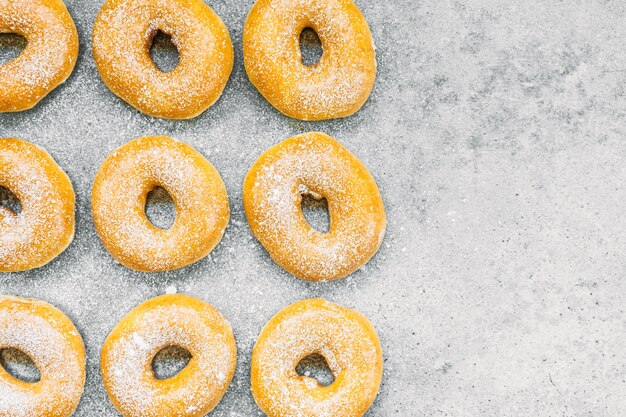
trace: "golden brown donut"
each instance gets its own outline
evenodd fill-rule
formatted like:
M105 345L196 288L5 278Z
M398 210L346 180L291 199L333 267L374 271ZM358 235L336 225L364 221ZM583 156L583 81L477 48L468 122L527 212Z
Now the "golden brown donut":
M246 215L252 231L274 260L283 268L295 276L312 281L332 280L346 276L365 264L376 252L383 240L386 224L385 210L377 185L365 166L344 147L331 137L321 133L307 133L290 138L272 147L262 154L250 169L244 181L243 200ZM325 234L310 227L302 212L301 205L303 195L308 195L316 199L327 198L331 229Z
M174 119L186 119L195 117L211 106L220 96L227 82L233 66L233 48L226 26L210 7L201 0L106 0L95 22L93 33L93 55L99 72L104 82L112 92L140 111L151 116ZM158 30L170 35L173 43L177 46L180 58L176 68L168 72L161 71L150 57L149 48Z
M244 25L243 42L245 67L251 81L259 91L274 107L287 116L304 120L322 120L350 116L363 106L372 91L376 74L375 54L372 36L365 18L352 0L257 0L250 12ZM311 28L318 34L323 50L323 55L317 64L307 66L302 63L299 37L304 28Z
M0 417L66 417L72 415L81 398L85 381L85 350L82 338L69 318L55 307L43 301L11 296L0 296L0 349L13 348L21 351L29 356L37 367L41 376L38 382L25 382L10 375L4 368L0 365Z
M106 339L101 354L101 371L105 387L112 402L124 417L160 417L167 416L188 417L205 416L220 402L232 379L236 363L236 345L230 325L218 310L206 303L190 296L176 294L156 297L138 306L119 322ZM151 366L155 355L168 346L180 346L193 355L186 367L173 377L166 379L156 379Z
M0 139L0 185L14 193L19 200L22 208L20 213L16 213L0 205L0 272L11 272L27 270L45 265L66 249L73 239L75 224L75 197L71 182L65 173L45 150L28 142L11 138Z
M12 112L30 109L51 91L66 80L71 74L77 59L79 44L75 25L64 3L60 0L0 0L0 33L16 33L27 39L27 45L18 57L0 66L0 112Z
M376 396L381 382L383 365L381 346L375 329L366 317L356 311L337 305L322 299L309 299L292 304L279 312L265 325L254 347L251 362L251 382L253 395L258 406L269 417L360 417L368 410ZM300 361L311 354L319 354L323 356L335 378L332 384L325 387L320 385L316 379L298 375L296 367Z
M92 190L92 212L97 232L106 248L117 261L131 269L148 272L178 269L195 262L208 255L221 239L229 220L230 212L225 186L218 172L203 156L190 146L165 136L149 136L136 139L118 148L107 157L97 173ZM176 218L172 226L165 230L154 226L146 216L145 209L147 194L158 186L162 187L171 195L176 211Z

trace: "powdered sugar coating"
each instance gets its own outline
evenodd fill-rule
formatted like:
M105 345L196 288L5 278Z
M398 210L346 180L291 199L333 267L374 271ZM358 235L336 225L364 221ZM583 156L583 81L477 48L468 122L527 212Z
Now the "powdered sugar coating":
M72 242L74 235L75 219L74 215L75 197L71 182L67 176L46 151L36 145L17 139L5 138L0 140L0 185L12 191L19 198L22 208L21 212L16 213L0 205L0 272L21 271L39 267L49 262L61 253Z
M375 52L371 33L364 17L352 0L258 0L250 12L245 24L243 40L245 65L250 80L270 103L285 115L304 120L321 120L348 116L354 113L365 103L373 87L376 74ZM308 66L303 64L299 42L300 33L307 27L316 31L323 46L323 55L317 64Z
M220 96L226 84L233 66L233 48L226 26L210 7L200 0L108 0L102 8L94 25L93 40L93 55L102 79L111 91L142 112L157 117L183 119L195 117L213 104ZM160 70L149 56L149 47L158 29L170 35L180 54L180 61L176 68L167 73Z
M277 263L291 273L301 278L317 281L341 278L355 271L374 255L383 240L386 222L384 207L376 183L364 165L344 147L332 138L322 133L307 133L290 138L267 150L252 166L245 179L243 199L247 217L253 233ZM327 198L330 221L329 233L322 233L312 228L302 214L301 203L304 193L316 199Z
M115 259L129 268L142 271L160 271L176 269L192 263L208 255L221 239L229 220L230 212L225 186L218 172L203 156L190 146L166 136L138 138L118 148L107 157L96 175L92 192L92 211L96 228L104 244ZM150 222L144 211L148 192L160 185L169 192L176 208L176 218L173 225L167 230L160 229Z
M0 112L10 112L30 109L52 90L67 79L72 72L78 56L78 37L75 25L62 0L0 0L0 33L16 33L25 37L29 43L18 57L4 64L0 64Z
M70 416L76 408L81 397L85 380L85 352L82 339L70 319L52 305L38 300L8 296L0 296L0 349L9 348L18 349L29 355L41 373L40 381L33 383L25 382L13 377L0 365L0 417L61 417Z
M113 329L104 344L101 355L101 371L108 394L119 411L126 417L189 416L203 416L215 407L226 391L234 373L236 361L236 349L234 337L229 323L215 308L193 297L177 294L156 297L135 308ZM192 356L187 366L172 378L157 380L151 368L153 357L162 349L173 345L179 346L189 351Z
M251 377L253 394L258 405L270 417L360 417L367 411L377 394L382 375L382 352L376 331L366 317L357 312L321 299L308 299L288 306L271 319L263 329L254 347L251 366ZM332 384L323 388L316 379L296 374L296 366L305 357L315 353L322 355L336 379Z

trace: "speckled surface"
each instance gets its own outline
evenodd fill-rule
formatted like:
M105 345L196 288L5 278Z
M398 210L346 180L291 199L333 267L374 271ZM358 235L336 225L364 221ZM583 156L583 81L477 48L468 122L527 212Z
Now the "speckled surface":
M69 1L81 38L80 58L73 76L32 111L0 115L0 136L15 136L44 146L70 175L77 193L77 236L72 246L48 266L32 272L0 275L0 292L40 298L57 305L72 318L85 339L88 353L88 383L76 416L116 416L100 381L98 355L105 336L132 307L173 285L218 307L232 323L240 352L236 377L213 416L259 416L250 392L249 361L253 343L264 323L284 305L314 295L357 309L369 317L379 331L386 359L382 390L367 416L616 416L626 414L626 328L625 324L626 224L622 206L626 201L626 63L624 2L611 0L549 1L357 1L369 21L377 45L379 72L373 95L360 112L344 120L307 123L280 116L256 91L245 76L241 52L242 26L253 1L215 0L208 2L228 25L237 52L234 71L222 98L208 111L192 121L159 120L142 115L111 94L99 79L90 52L91 26L102 1ZM283 139L313 129L332 135L356 154L376 177L388 211L388 232L380 252L363 269L338 283L310 284L284 273L252 237L241 206L241 187L246 170L265 149ZM90 188L97 168L110 151L138 135L165 134L192 144L220 170L229 192L232 215L224 240L208 258L181 271L159 274L138 274L114 263L101 244L90 217Z

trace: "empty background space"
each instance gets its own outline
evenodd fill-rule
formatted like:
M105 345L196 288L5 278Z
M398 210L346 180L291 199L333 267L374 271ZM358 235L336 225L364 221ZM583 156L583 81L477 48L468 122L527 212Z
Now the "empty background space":
M31 111L0 115L0 136L21 138L45 147L70 176L77 194L77 228L75 240L64 253L46 267L29 272L0 275L0 293L41 298L57 306L72 318L85 340L88 354L87 386L76 416L117 416L106 395L99 371L99 352L106 335L129 310L171 286L216 306L231 321L238 346L238 364L234 381L212 417L252 417L261 415L250 393L249 364L252 347L263 325L284 306L307 297L321 297L356 309L370 318L380 335L385 358L383 386L367 417L416 416L617 416L626 414L626 296L626 47L626 12L622 0L523 1L515 0L490 1L356 0L370 24L377 48L378 74L372 97L358 113L345 119L307 123L282 116L260 96L247 78L243 67L241 37L244 21L253 0L208 1L229 28L235 50L235 68L222 97L212 108L191 121L161 120L141 114L115 96L102 84L91 55L91 29L102 0L69 0L68 5L81 37L80 59L72 76ZM274 263L250 233L242 207L241 190L246 171L264 150L284 139L308 131L323 131L339 140L365 163L380 187L388 215L387 235L378 254L366 265L347 279L313 285L289 275ZM166 134L191 144L218 169L227 186L232 216L223 240L207 258L183 270L154 274L136 273L115 263L98 239L90 214L90 190L96 170L110 151L140 135Z

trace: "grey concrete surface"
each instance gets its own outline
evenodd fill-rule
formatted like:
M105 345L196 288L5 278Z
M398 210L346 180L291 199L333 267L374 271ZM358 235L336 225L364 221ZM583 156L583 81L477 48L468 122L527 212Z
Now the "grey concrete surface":
M283 117L261 97L247 79L242 63L241 40L243 22L254 1L212 0L208 2L228 25L236 50L235 69L223 96L213 108L192 121L166 121L143 116L110 93L100 80L91 57L90 34L101 0L72 0L67 3L81 34L81 56L73 76L32 111L0 115L0 136L15 136L44 146L70 175L77 193L77 234L74 243L56 261L36 271L0 276L0 292L40 298L57 305L76 322L88 349L88 382L76 416L116 416L100 381L98 355L102 342L115 323L133 307L173 285L218 307L232 323L240 351L237 372L229 391L212 416L260 416L249 389L249 357L256 337L266 321L286 304L308 297L322 297L359 310L370 318L380 333L385 357L384 379L379 396L366 416L594 416L626 415L626 328L625 324L626 224L623 207L626 202L626 33L624 1L610 0L547 1L487 0L466 1L356 0L369 22L377 45L379 72L373 95L361 111L348 119L307 123ZM367 165L378 183L388 211L389 228L381 250L370 263L344 281L309 284L283 272L252 237L242 209L241 188L246 170L267 147L293 135L312 130L324 131L340 140ZM229 191L232 219L223 241L208 258L183 270L160 274L138 274L114 263L96 235L90 214L90 187L97 168L108 153L134 137L163 133L192 144L220 170Z

